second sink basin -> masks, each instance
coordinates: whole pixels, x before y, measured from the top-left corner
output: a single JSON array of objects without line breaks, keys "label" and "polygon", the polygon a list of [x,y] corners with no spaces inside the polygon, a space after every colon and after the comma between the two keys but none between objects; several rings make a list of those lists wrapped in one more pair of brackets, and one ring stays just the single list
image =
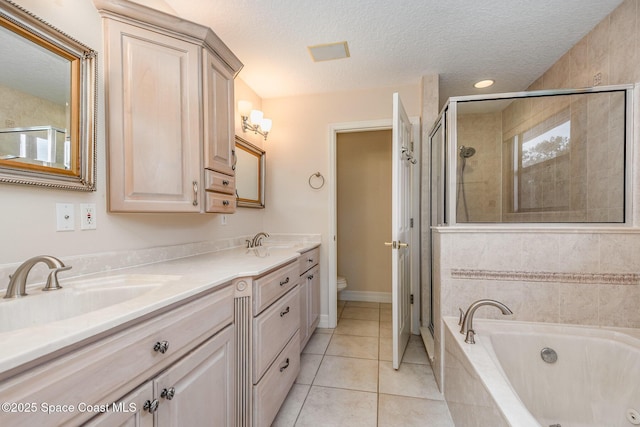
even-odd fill
[{"label": "second sink basin", "polygon": [[27,296],[14,299],[0,299],[0,333],[8,332],[34,326],[71,318],[127,301],[145,294],[176,280],[180,276],[163,275],[129,274],[73,281],[67,283],[61,282],[63,288],[55,291],[29,290]]}]

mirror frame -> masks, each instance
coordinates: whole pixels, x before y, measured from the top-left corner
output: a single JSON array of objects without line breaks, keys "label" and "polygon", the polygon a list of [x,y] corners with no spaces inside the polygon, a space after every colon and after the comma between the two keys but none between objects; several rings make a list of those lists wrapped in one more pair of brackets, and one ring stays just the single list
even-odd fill
[{"label": "mirror frame", "polygon": [[[237,183],[239,179],[236,169],[236,187],[237,205],[238,207],[259,208],[265,208],[265,178],[266,174],[265,170],[266,162],[266,152],[260,148],[252,144],[246,140],[236,135],[235,138],[235,150],[241,149],[258,158],[258,199],[246,199],[239,196],[237,192]],[[233,153],[236,160],[234,164],[234,169],[235,171],[237,160],[237,153]]]},{"label": "mirror frame", "polygon": [[97,52],[66,34],[9,0],[0,2],[0,11],[1,25],[11,31],[57,54],[70,60],[71,70],[71,95],[70,100],[71,122],[70,126],[71,144],[76,150],[72,154],[76,160],[76,168],[70,171],[41,167],[17,167],[6,161],[0,161],[0,182],[15,184],[22,184],[69,190],[88,191],[96,191],[96,133],[97,89]]}]

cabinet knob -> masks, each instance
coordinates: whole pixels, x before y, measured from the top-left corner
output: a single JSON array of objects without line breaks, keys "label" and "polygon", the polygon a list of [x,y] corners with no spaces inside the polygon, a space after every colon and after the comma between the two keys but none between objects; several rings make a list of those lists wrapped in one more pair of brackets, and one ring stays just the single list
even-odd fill
[{"label": "cabinet knob", "polygon": [[310,275],[306,278],[309,280],[312,280],[314,277],[314,275]]},{"label": "cabinet knob", "polygon": [[307,258],[309,259],[307,260],[309,263],[313,263],[315,261],[311,258]]},{"label": "cabinet knob", "polygon": [[169,387],[171,388],[164,388],[161,393],[161,397],[166,399],[168,400],[172,400],[175,394],[175,388],[173,387]]},{"label": "cabinet knob", "polygon": [[227,200],[223,200],[223,205],[225,206],[229,206],[230,202]]},{"label": "cabinet knob", "polygon": [[281,312],[280,313],[280,317],[282,317],[289,313],[290,312],[290,308],[288,305],[285,310]]},{"label": "cabinet knob", "polygon": [[224,186],[228,186],[229,185],[229,181],[227,180],[223,180],[222,183]]},{"label": "cabinet knob", "polygon": [[147,400],[144,404],[143,409],[149,412],[149,413],[153,413],[157,410],[159,403],[160,402],[156,399],[151,400],[153,401]]},{"label": "cabinet knob", "polygon": [[284,286],[284,285],[289,283],[290,279],[291,278],[287,277],[286,278],[285,280],[280,282],[280,286]]},{"label": "cabinet knob", "polygon": [[282,366],[281,364],[280,371],[281,372],[282,372],[289,367],[290,361],[290,360],[288,357]]},{"label": "cabinet knob", "polygon": [[168,341],[158,341],[154,346],[153,350],[162,354],[166,353],[168,351],[169,345]]}]

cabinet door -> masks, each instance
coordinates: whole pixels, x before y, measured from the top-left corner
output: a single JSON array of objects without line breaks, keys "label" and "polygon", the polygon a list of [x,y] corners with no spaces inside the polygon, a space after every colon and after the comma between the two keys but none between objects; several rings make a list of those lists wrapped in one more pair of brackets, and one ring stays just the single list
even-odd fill
[{"label": "cabinet door", "polygon": [[310,287],[309,293],[310,297],[309,307],[310,313],[309,312],[308,334],[312,334],[316,327],[319,321],[321,297],[320,290],[320,273],[319,266],[317,266],[305,274]]},{"label": "cabinet door", "polygon": [[153,384],[148,382],[114,403],[109,405],[108,411],[101,414],[91,419],[85,426],[90,427],[153,427],[153,414],[144,408],[147,401],[151,402],[153,399]]},{"label": "cabinet door", "polygon": [[204,138],[205,168],[220,172],[229,175],[234,175],[233,167],[234,163],[234,84],[232,72],[214,55],[205,49],[204,54],[204,79],[203,86],[204,94],[203,98],[204,118]]},{"label": "cabinet door", "polygon": [[106,60],[107,133],[109,178],[109,210],[119,212],[196,212],[200,210],[198,195],[201,172],[200,162],[201,146],[199,92],[201,48],[186,41],[110,19],[104,19]]},{"label": "cabinet door", "polygon": [[234,415],[235,383],[234,326],[230,325],[166,371],[154,380],[154,394],[159,401],[157,412],[157,427],[172,426],[233,426],[235,422]]},{"label": "cabinet door", "polygon": [[300,339],[300,353],[303,350],[308,340],[309,335],[308,332],[308,317],[309,309],[308,311],[309,291],[310,287],[308,282],[309,281],[305,280],[301,282],[299,294],[300,302],[300,329],[299,333]]}]

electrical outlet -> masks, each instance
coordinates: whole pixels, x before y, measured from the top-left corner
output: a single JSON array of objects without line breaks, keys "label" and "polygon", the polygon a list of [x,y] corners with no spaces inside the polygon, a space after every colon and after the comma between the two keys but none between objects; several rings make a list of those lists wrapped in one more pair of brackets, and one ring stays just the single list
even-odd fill
[{"label": "electrical outlet", "polygon": [[96,218],[96,209],[95,204],[80,204],[81,220],[81,230],[97,229]]},{"label": "electrical outlet", "polygon": [[69,203],[56,203],[56,219],[57,231],[74,231],[75,226],[74,211],[74,205]]}]

